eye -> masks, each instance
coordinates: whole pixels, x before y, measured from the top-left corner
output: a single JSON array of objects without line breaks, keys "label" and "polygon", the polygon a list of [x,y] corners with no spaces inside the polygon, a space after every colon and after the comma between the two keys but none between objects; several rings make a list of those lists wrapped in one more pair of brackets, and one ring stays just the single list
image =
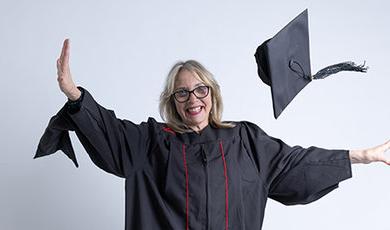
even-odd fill
[{"label": "eye", "polygon": [[198,95],[203,96],[201,95],[206,95],[208,92],[208,87],[206,86],[200,86],[195,89],[195,90]]},{"label": "eye", "polygon": [[177,97],[186,97],[188,95],[188,91],[187,91],[183,89],[176,91],[175,93]]}]

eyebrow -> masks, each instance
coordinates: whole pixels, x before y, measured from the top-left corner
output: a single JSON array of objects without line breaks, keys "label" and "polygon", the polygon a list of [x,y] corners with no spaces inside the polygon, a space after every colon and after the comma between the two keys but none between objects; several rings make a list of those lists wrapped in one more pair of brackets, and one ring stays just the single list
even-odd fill
[{"label": "eyebrow", "polygon": [[[179,90],[184,89],[188,90],[188,88],[186,87],[179,87],[174,90],[175,91]],[[202,83],[199,83],[195,85],[194,88],[199,87],[197,86],[202,86],[203,85],[204,86],[206,84]]]}]

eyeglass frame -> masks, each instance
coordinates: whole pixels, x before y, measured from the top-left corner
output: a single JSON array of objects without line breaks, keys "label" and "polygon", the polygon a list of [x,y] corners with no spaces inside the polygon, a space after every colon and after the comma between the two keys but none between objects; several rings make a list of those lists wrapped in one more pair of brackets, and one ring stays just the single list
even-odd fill
[{"label": "eyeglass frame", "polygon": [[[186,89],[179,89],[174,92],[173,92],[171,96],[178,102],[180,103],[184,103],[188,101],[190,99],[191,93],[195,95],[194,96],[198,99],[202,99],[205,98],[209,95],[210,91],[210,86],[203,85],[199,85],[201,86],[198,86],[192,90],[191,91]],[[187,99],[183,101],[179,101],[176,97],[175,95],[180,91],[184,91],[188,93],[188,95]],[[205,87],[207,90],[207,92],[205,96],[200,97],[196,95],[195,91],[200,88],[202,87]]]}]

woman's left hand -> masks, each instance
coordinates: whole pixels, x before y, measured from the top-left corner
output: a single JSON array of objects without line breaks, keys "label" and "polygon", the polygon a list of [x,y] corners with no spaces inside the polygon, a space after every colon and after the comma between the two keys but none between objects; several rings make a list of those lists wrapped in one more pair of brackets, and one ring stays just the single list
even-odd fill
[{"label": "woman's left hand", "polygon": [[351,161],[351,163],[361,163],[368,164],[374,162],[382,162],[388,164],[386,165],[390,165],[390,156],[386,156],[384,153],[390,149],[390,140],[383,144],[370,148],[362,150],[350,150],[349,153]]}]

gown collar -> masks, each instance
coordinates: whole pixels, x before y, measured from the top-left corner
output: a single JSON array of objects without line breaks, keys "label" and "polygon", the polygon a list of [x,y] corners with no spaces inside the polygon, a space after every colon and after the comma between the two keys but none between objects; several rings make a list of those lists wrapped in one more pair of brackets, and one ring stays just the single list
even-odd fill
[{"label": "gown collar", "polygon": [[229,137],[233,137],[231,128],[217,128],[209,124],[206,127],[199,132],[194,132],[196,131],[179,134],[176,136],[186,144],[197,144],[219,140],[225,139]]}]

